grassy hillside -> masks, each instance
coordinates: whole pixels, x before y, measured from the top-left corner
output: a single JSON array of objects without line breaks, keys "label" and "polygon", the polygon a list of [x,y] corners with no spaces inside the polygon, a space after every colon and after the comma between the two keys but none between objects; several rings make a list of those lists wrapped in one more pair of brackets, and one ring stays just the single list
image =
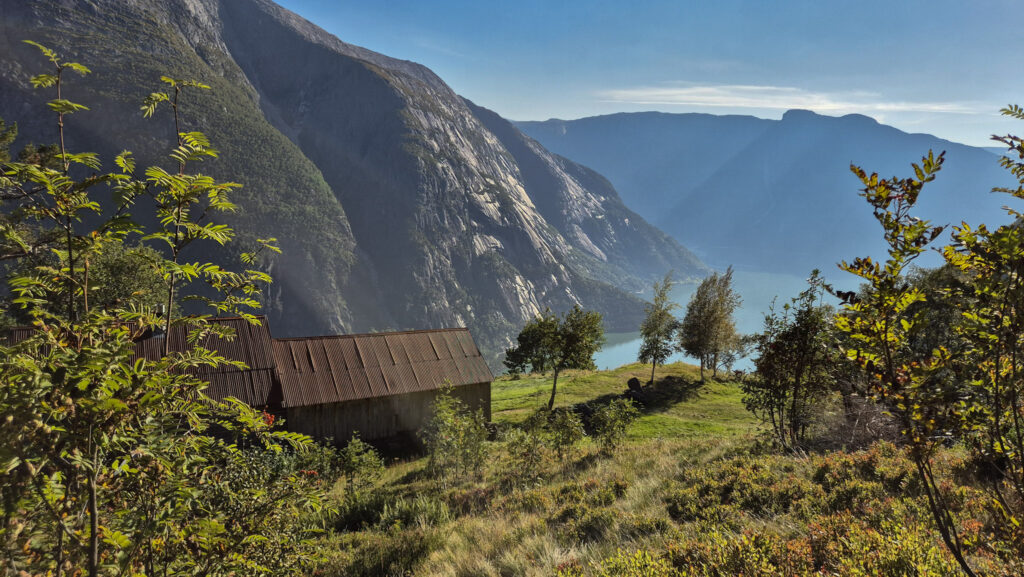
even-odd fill
[{"label": "grassy hillside", "polygon": [[[427,475],[425,457],[390,463],[373,491],[358,499],[348,499],[343,483],[336,488],[342,511],[322,545],[329,558],[321,575],[582,576],[587,575],[950,575],[956,566],[937,538],[910,460],[893,444],[879,443],[865,450],[796,457],[777,455],[763,448],[756,420],[743,409],[738,383],[726,381],[699,383],[697,368],[678,363],[659,370],[658,382],[644,393],[647,401],[623,445],[608,455],[587,438],[564,459],[548,451],[540,475],[529,476],[507,441],[488,442],[488,457],[479,473],[444,483]],[[977,566],[994,575],[1019,575],[1021,568],[997,560],[999,538],[992,534],[981,493],[967,484],[954,491]],[[500,432],[518,427],[550,394],[550,380],[542,375],[500,379],[493,386],[493,420]],[[629,377],[647,378],[650,366],[635,364],[611,371],[571,373],[561,378],[557,405],[598,404],[624,393]],[[939,459],[938,467],[955,474],[969,468],[968,455],[952,448]]]},{"label": "grassy hillside", "polygon": [[[691,439],[711,436],[721,439],[732,439],[757,432],[757,421],[742,405],[737,383],[713,381],[698,386],[699,368],[679,362],[658,369],[658,380],[654,389],[656,402],[650,404],[629,430],[629,439],[636,441],[647,439]],[[607,371],[569,371],[559,377],[556,407],[596,401],[622,394],[629,379],[635,377],[644,383],[650,376],[650,365],[633,364]],[[493,421],[500,424],[518,424],[536,409],[546,404],[551,392],[551,374],[523,376],[516,380],[506,375],[498,378],[492,388]]]}]

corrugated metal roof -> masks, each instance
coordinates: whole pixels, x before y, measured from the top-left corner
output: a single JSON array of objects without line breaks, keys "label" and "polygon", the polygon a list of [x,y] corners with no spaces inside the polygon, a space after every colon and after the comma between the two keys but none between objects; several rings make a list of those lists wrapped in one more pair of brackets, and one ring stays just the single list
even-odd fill
[{"label": "corrugated metal roof", "polygon": [[447,380],[454,386],[491,382],[494,378],[467,329],[449,329],[282,339],[273,339],[273,349],[285,407],[293,407],[347,401],[438,389]]},{"label": "corrugated metal roof", "polygon": [[[282,339],[272,339],[264,317],[258,327],[239,317],[210,319],[211,321],[232,328],[236,335],[231,341],[209,334],[200,344],[232,361],[241,361],[250,368],[243,370],[230,366],[195,369],[192,374],[210,383],[206,393],[217,400],[232,396],[254,407],[305,406],[388,396],[437,389],[447,380],[454,386],[492,382],[493,376],[466,328]],[[135,359],[157,360],[162,356],[163,337],[151,337],[136,342]],[[171,352],[187,349],[187,327],[173,327],[169,336]],[[27,338],[36,329],[18,326],[7,333],[9,341],[16,342]]]},{"label": "corrugated metal roof", "polygon": [[[241,361],[249,367],[246,371],[232,366],[202,367],[188,372],[211,384],[205,391],[209,396],[218,400],[231,396],[255,407],[280,406],[281,393],[275,377],[275,362],[269,329],[265,317],[260,316],[260,325],[254,325],[239,317],[214,318],[209,321],[235,330],[235,336],[230,340],[214,335],[207,335],[199,344],[205,348],[216,352],[230,361]],[[151,337],[138,340],[135,344],[134,360],[143,359],[153,361],[161,358],[163,350],[163,338],[170,339],[169,351],[186,351],[189,327],[174,326],[167,337]],[[15,327],[8,332],[9,342],[18,342],[31,336],[36,329],[32,327]]]}]

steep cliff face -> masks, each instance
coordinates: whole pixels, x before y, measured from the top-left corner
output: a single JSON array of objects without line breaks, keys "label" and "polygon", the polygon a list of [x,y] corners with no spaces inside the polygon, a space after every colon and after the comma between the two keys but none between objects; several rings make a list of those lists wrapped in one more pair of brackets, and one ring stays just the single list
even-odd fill
[{"label": "steep cliff face", "polygon": [[[336,331],[467,325],[490,354],[500,350],[523,322],[548,306],[559,310],[577,303],[604,311],[611,328],[635,328],[642,303],[629,293],[671,268],[684,277],[702,273],[702,266],[691,254],[624,207],[610,185],[596,173],[551,154],[496,115],[464,101],[427,68],[346,44],[271,2],[260,0],[175,0],[158,3],[95,0],[89,3],[38,2],[27,8],[12,0],[0,0],[6,14],[1,31],[0,117],[20,121],[30,100],[24,62],[36,62],[16,42],[22,38],[39,38],[91,65],[97,73],[87,86],[90,96],[114,101],[115,116],[130,116],[161,73],[197,78],[214,86],[214,92],[197,98],[190,121],[207,131],[224,152],[216,170],[246,184],[236,225],[243,231],[281,238],[286,255],[273,266],[281,287],[270,320],[288,334]],[[159,147],[140,135],[154,132],[134,120],[114,129],[97,116],[83,115],[82,147],[127,145],[153,155]]]}]

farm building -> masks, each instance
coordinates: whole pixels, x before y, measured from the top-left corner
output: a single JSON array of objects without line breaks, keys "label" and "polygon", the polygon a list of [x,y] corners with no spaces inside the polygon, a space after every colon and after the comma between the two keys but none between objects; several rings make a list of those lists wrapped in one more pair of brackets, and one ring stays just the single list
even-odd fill
[{"label": "farm building", "polygon": [[441,386],[446,383],[452,385],[452,393],[473,410],[482,410],[486,419],[490,420],[490,385],[493,377],[466,328],[287,339],[274,339],[273,345],[288,429],[319,438],[348,439],[356,430],[365,439],[382,438],[419,429],[430,418],[430,407]]},{"label": "farm building", "polygon": [[[265,317],[258,326],[235,317],[211,320],[232,328],[237,336],[230,340],[211,335],[199,343],[230,360],[243,362],[250,368],[243,370],[230,366],[197,369],[196,375],[210,383],[206,394],[217,400],[232,396],[254,407],[285,416],[286,428],[320,439],[332,438],[342,443],[358,431],[362,439],[379,439],[417,430],[429,419],[432,401],[444,385],[451,384],[453,395],[463,400],[472,410],[480,410],[490,420],[490,386],[493,378],[467,328],[281,339],[272,339]],[[137,340],[135,358],[157,359],[161,355],[164,337],[171,339],[169,350],[183,350],[186,345],[186,330],[177,327],[168,336],[153,335]],[[19,341],[31,334],[32,328],[15,328],[7,336],[10,341]]]},{"label": "farm building", "polygon": [[[210,350],[216,351],[230,361],[241,361],[249,367],[244,371],[233,366],[200,367],[190,372],[210,383],[205,393],[215,400],[234,397],[254,407],[273,410],[281,405],[281,390],[275,367],[270,333],[265,317],[260,317],[260,325],[255,325],[239,317],[211,319],[234,330],[236,336],[231,341],[215,335],[209,335],[198,344]],[[188,329],[177,325],[171,329],[169,337],[162,334],[145,333],[135,341],[134,359],[155,360],[161,358],[165,338],[170,340],[169,351],[184,351],[187,345]],[[17,327],[10,330],[6,336],[10,342],[18,342],[30,336],[35,329],[31,327]]]}]

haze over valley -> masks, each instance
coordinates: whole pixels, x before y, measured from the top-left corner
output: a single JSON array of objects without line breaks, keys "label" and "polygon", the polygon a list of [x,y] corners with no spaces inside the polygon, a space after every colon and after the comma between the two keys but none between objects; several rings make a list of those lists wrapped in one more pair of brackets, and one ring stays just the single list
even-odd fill
[{"label": "haze over valley", "polygon": [[443,0],[0,0],[0,576],[550,577],[863,576],[1021,577],[1024,569],[1024,143],[1024,79],[1013,67],[1024,46],[1019,5],[1011,0],[716,1],[583,2]]}]

